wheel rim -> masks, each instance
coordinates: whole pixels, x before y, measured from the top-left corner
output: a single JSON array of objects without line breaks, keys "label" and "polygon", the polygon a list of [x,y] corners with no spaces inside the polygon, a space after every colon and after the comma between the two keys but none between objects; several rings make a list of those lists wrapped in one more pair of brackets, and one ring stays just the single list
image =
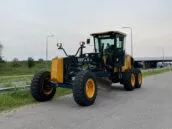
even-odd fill
[{"label": "wheel rim", "polygon": [[133,88],[135,85],[135,77],[133,73],[131,75],[131,84]]},{"label": "wheel rim", "polygon": [[43,92],[45,95],[50,95],[52,93],[53,89],[50,85],[49,87],[48,80],[49,82],[49,78],[46,78],[42,86]]},{"label": "wheel rim", "polygon": [[93,79],[88,79],[86,83],[86,94],[88,98],[92,98],[94,96],[95,90],[95,84]]},{"label": "wheel rim", "polygon": [[140,72],[138,75],[138,82],[140,86],[142,82],[142,76]]}]

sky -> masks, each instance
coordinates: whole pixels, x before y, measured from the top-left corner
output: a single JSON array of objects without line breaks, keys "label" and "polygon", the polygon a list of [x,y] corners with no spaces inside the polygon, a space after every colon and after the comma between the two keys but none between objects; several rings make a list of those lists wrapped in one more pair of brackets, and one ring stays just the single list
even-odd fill
[{"label": "sky", "polygon": [[[16,57],[20,60],[25,60],[29,57],[33,57],[35,60],[41,58],[45,59],[46,36],[53,34],[55,36],[48,39],[48,59],[51,59],[56,56],[63,56],[63,52],[58,50],[56,46],[57,42],[62,43],[68,54],[74,54],[79,46],[79,41],[85,41],[86,38],[90,38],[90,33],[113,30],[118,30],[127,34],[126,47],[126,52],[131,54],[130,29],[122,29],[122,26],[128,26],[132,27],[133,33],[133,45],[134,57],[162,57],[163,48],[165,56],[172,56],[172,7],[171,9],[172,1],[170,0],[0,0],[0,42],[4,47],[2,52],[4,60],[11,60]],[[88,45],[84,52],[93,52],[93,47]]]}]

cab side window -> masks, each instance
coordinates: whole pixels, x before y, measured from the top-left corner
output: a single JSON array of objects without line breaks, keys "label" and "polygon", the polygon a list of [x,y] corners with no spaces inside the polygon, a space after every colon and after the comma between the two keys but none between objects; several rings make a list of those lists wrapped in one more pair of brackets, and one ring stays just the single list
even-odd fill
[{"label": "cab side window", "polygon": [[119,35],[117,35],[116,38],[116,48],[119,49],[123,49],[124,41],[124,37],[123,37]]}]

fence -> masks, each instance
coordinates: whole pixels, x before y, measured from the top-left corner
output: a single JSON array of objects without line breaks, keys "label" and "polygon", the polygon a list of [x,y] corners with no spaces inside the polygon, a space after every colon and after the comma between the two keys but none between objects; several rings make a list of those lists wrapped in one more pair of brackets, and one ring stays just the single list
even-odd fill
[{"label": "fence", "polygon": [[24,86],[20,86],[10,87],[4,88],[0,88],[0,93],[4,92],[5,91],[9,91],[13,90],[22,89],[30,87],[30,85],[26,85]]}]

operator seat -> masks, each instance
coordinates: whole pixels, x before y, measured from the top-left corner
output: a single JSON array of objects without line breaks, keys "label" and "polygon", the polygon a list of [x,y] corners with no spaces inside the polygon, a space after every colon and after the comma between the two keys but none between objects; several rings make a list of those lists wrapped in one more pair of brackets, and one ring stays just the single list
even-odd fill
[{"label": "operator seat", "polygon": [[114,45],[110,45],[108,49],[105,49],[104,56],[105,57],[106,57],[105,65],[109,70],[110,67],[113,68],[114,60],[114,48],[115,46]]}]

